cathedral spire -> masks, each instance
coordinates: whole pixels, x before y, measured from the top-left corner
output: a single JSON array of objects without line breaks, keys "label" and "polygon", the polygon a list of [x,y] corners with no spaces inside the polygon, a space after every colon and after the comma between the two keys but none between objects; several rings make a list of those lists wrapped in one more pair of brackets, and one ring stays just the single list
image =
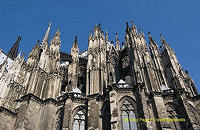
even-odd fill
[{"label": "cathedral spire", "polygon": [[49,36],[49,34],[51,26],[52,23],[50,22],[47,30],[41,44],[42,48],[46,46],[48,46]]},{"label": "cathedral spire", "polygon": [[19,45],[21,38],[19,35],[18,38],[14,45],[12,47],[9,51],[8,53],[8,57],[12,58],[10,59],[15,59],[17,56]]}]

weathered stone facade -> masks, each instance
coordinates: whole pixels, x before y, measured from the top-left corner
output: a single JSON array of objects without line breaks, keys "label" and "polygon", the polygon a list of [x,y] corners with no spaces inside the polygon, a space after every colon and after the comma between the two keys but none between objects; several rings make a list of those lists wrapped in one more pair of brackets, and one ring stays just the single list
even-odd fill
[{"label": "weathered stone facade", "polygon": [[[14,129],[19,130],[23,129],[30,130],[51,130],[55,129],[72,130],[84,129],[93,130],[133,130],[137,129],[142,130],[148,129],[149,130],[181,130],[200,130],[200,96],[193,81],[187,71],[183,70],[176,57],[175,53],[166,42],[161,34],[161,42],[163,46],[160,49],[149,32],[149,44],[147,45],[144,35],[141,31],[137,32],[137,28],[132,21],[132,26],[126,25],[125,38],[125,42],[121,45],[116,32],[115,46],[113,41],[109,41],[107,32],[104,34],[99,24],[94,27],[94,32],[90,32],[87,51],[79,53],[78,41],[76,37],[71,49],[71,55],[60,51],[60,46],[61,42],[59,28],[48,46],[51,22],[40,45],[38,41],[29,54],[27,61],[24,60],[24,55],[19,54],[14,60],[9,68],[6,68],[8,57],[0,66],[0,90],[1,95],[0,104],[0,129],[12,130]],[[180,121],[172,121],[173,118]]]}]

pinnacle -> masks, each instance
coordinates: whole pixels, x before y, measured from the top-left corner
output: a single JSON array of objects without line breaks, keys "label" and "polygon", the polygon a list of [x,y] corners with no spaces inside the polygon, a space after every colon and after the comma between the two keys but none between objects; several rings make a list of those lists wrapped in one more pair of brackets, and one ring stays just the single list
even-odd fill
[{"label": "pinnacle", "polygon": [[8,63],[7,59],[8,61],[8,56],[7,56],[3,63],[3,64],[7,64]]},{"label": "pinnacle", "polygon": [[49,28],[52,24],[52,23],[50,20],[49,24]]},{"label": "pinnacle", "polygon": [[116,32],[116,41],[118,41],[118,36]]},{"label": "pinnacle", "polygon": [[60,28],[58,26],[57,33],[56,31],[55,36],[60,36]]},{"label": "pinnacle", "polygon": [[77,43],[77,36],[75,36],[75,41],[73,42]]},{"label": "pinnacle", "polygon": [[151,33],[149,31],[148,34],[149,38],[151,38]]},{"label": "pinnacle", "polygon": [[58,26],[57,32],[60,32],[60,28]]},{"label": "pinnacle", "polygon": [[73,47],[76,47],[74,48],[78,47],[77,36],[75,36],[75,41],[74,39]]},{"label": "pinnacle", "polygon": [[165,40],[162,35],[163,34],[160,34],[161,40],[164,41],[165,41]]},{"label": "pinnacle", "polygon": [[106,35],[108,35],[107,29],[106,31]]},{"label": "pinnacle", "polygon": [[38,46],[40,41],[39,39],[36,44],[36,46]]}]

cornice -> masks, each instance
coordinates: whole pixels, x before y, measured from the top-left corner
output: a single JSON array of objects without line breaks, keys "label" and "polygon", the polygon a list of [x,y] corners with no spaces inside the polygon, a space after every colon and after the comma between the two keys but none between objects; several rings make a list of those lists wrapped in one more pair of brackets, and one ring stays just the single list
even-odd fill
[{"label": "cornice", "polygon": [[8,115],[10,115],[14,117],[16,117],[17,113],[14,112],[2,106],[0,106],[0,114],[2,112]]}]

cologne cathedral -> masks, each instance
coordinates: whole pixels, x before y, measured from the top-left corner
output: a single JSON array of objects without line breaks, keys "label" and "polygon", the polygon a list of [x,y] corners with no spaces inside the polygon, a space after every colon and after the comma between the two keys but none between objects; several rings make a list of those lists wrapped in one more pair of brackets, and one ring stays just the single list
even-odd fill
[{"label": "cologne cathedral", "polygon": [[79,52],[79,44],[76,36],[72,45],[71,53],[60,52],[61,41],[59,28],[52,39],[49,38],[51,23],[49,25],[42,41],[38,41],[29,54],[26,61],[25,55],[17,52],[21,38],[20,36],[8,53],[5,53],[1,48],[0,53],[1,62],[0,69],[0,129],[3,130],[200,130],[200,96],[194,83],[188,72],[183,70],[177,59],[176,54],[163,37],[160,34],[162,46],[159,47],[149,32],[148,34],[148,44],[142,31],[137,29],[133,21],[131,26],[126,23],[125,36],[124,42],[120,42],[117,34],[114,42],[109,40],[107,31],[104,33],[99,25],[96,25],[89,35],[88,40],[88,46],[87,50],[83,52]]}]

